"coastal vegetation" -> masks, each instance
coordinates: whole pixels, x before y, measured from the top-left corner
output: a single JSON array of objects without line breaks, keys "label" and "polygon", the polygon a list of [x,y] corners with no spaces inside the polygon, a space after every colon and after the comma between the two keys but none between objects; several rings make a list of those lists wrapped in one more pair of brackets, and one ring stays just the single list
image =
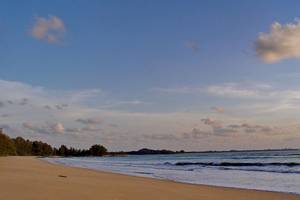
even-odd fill
[{"label": "coastal vegetation", "polygon": [[16,152],[16,148],[14,143],[13,140],[12,140],[6,135],[0,132],[0,156],[12,155],[16,155],[17,154]]},{"label": "coastal vegetation", "polygon": [[58,148],[53,147],[45,142],[39,141],[35,141],[25,140],[24,138],[20,137],[15,138],[11,138],[5,134],[0,129],[0,156],[57,156],[103,156],[107,154],[107,150],[104,146],[97,144],[93,145],[88,149],[83,149],[69,148],[63,144]]},{"label": "coastal vegetation", "polygon": [[184,153],[183,149],[182,151],[161,150],[156,150],[144,148],[137,151],[133,151],[125,152],[124,151],[118,152],[108,152],[106,148],[103,145],[97,144],[92,145],[89,149],[77,149],[72,147],[68,148],[66,145],[62,145],[58,148],[52,146],[44,142],[40,141],[34,141],[26,140],[21,137],[11,138],[5,134],[0,130],[0,156],[49,156],[71,156],[75,157],[80,156],[103,156],[107,155],[109,156],[132,155],[137,155],[160,154],[165,154]]}]

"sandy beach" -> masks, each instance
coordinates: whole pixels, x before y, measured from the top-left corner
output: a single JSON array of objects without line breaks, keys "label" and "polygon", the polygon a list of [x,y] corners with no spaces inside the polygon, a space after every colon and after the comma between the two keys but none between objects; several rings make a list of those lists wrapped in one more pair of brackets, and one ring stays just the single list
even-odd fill
[{"label": "sandy beach", "polygon": [[33,157],[0,157],[0,199],[11,200],[45,200],[49,199],[58,200],[91,200],[95,199],[112,200],[165,200],[169,199],[176,200],[254,200],[300,200],[300,195],[295,195],[283,193],[269,192],[218,187],[177,183],[169,181],[129,176],[70,167],[51,164]]}]

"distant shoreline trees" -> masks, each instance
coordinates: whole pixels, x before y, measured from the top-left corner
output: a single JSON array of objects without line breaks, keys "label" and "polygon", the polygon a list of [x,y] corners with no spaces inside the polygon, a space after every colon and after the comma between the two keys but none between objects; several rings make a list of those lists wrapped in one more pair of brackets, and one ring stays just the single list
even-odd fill
[{"label": "distant shoreline trees", "polygon": [[2,130],[0,133],[0,155],[6,156],[9,155],[17,155],[17,153],[15,145],[13,141],[14,140],[12,140],[6,135],[2,133]]},{"label": "distant shoreline trees", "polygon": [[125,152],[124,151],[118,152],[108,152],[104,146],[97,144],[93,145],[88,149],[77,149],[72,147],[68,148],[66,145],[62,145],[58,148],[53,147],[50,145],[41,141],[34,141],[26,140],[21,137],[11,138],[3,133],[2,129],[0,129],[0,156],[54,156],[71,157],[94,156],[103,156],[107,155],[111,156],[134,155],[144,155],[163,154],[167,154],[186,153],[182,150],[180,151],[160,150],[156,150],[144,148],[137,151],[133,151]]},{"label": "distant shoreline trees", "polygon": [[0,129],[0,156],[103,156],[107,154],[107,149],[103,146],[98,144],[92,145],[89,150],[81,149],[69,148],[65,145],[61,145],[58,149],[46,143],[39,141],[34,141],[26,140],[21,137],[13,138],[13,139],[3,133],[2,129]]}]

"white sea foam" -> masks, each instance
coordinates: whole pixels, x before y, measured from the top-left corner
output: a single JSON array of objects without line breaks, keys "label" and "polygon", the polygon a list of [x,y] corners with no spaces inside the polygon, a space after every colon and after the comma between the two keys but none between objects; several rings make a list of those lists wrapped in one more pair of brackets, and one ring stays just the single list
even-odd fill
[{"label": "white sea foam", "polygon": [[271,191],[286,192],[300,194],[300,155],[298,151],[255,151],[251,152],[238,152],[206,153],[177,154],[167,155],[133,155],[122,157],[94,157],[60,158],[45,158],[47,161],[66,165],[119,173],[131,175],[164,179],[187,183],[201,184],[230,187],[252,189]]}]

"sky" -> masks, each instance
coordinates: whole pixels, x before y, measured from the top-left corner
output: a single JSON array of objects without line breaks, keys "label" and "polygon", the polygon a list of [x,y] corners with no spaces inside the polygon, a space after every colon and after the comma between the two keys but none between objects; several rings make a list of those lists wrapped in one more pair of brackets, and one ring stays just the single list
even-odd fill
[{"label": "sky", "polygon": [[134,1],[85,1],[81,0],[49,1],[0,1],[0,93],[0,125],[10,137],[20,136],[34,140],[42,140],[56,146],[64,144],[78,148],[86,148],[95,143],[102,144],[112,151],[127,150],[136,150],[143,147],[159,149],[184,150],[219,150],[242,149],[299,148],[300,138],[300,121],[300,31],[299,10],[300,2],[295,0],[279,1],[242,1],[224,0],[180,1],[172,0]]}]

